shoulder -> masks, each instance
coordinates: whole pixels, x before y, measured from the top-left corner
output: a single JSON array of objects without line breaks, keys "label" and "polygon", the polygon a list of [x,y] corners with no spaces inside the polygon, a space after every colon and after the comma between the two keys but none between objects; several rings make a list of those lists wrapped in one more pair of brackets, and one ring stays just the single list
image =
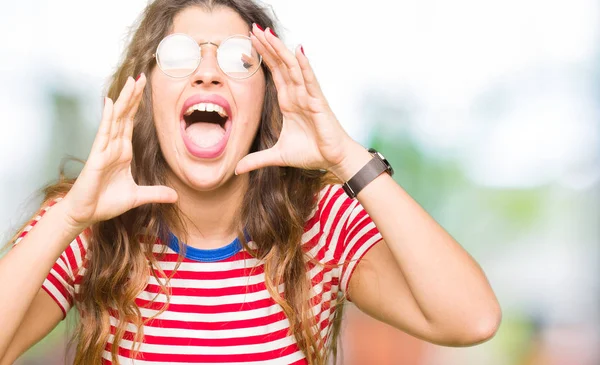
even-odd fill
[{"label": "shoulder", "polygon": [[[88,242],[91,231],[89,228],[78,235],[65,250],[60,258],[64,259],[63,255],[68,258],[70,263],[74,266],[79,266],[87,253]],[[56,204],[62,200],[62,197],[58,197],[45,201],[40,208],[22,227],[13,238],[12,242],[13,246],[18,244],[44,217]]]},{"label": "shoulder", "polygon": [[326,220],[332,216],[336,216],[343,215],[351,211],[359,205],[358,201],[349,197],[348,196],[343,189],[341,184],[328,184],[321,189],[318,195],[318,200],[316,208],[316,215],[320,217],[320,220]]},{"label": "shoulder", "polygon": [[62,196],[57,198],[44,201],[34,214],[30,216],[17,232],[13,240],[11,240],[13,245],[18,244],[29,232],[46,215],[48,211],[62,199]]},{"label": "shoulder", "polygon": [[328,184],[321,189],[316,197],[316,205],[308,220],[305,228],[307,232],[319,233],[325,233],[341,229],[346,223],[356,209],[358,201],[349,198],[343,189],[341,184]]},{"label": "shoulder", "polygon": [[345,194],[340,184],[328,184],[324,185],[318,193],[318,204],[317,204],[319,208],[326,204],[333,198],[338,198],[344,194]]},{"label": "shoulder", "polygon": [[312,216],[307,223],[303,237],[304,248],[308,251],[309,256],[325,262],[342,262],[372,242],[378,241],[375,236],[379,234],[377,229],[367,213],[358,200],[350,198],[343,189],[341,184],[331,184],[323,187],[318,194],[318,200]]}]

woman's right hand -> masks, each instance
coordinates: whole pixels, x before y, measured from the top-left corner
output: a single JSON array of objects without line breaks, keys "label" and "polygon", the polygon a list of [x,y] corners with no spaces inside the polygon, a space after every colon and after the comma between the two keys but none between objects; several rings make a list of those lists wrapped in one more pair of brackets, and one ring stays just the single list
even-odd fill
[{"label": "woman's right hand", "polygon": [[164,186],[138,186],[135,182],[131,173],[132,151],[132,137],[134,117],[138,109],[146,82],[146,76],[142,73],[136,82],[129,76],[116,102],[106,97],[100,126],[89,156],[85,165],[72,188],[62,201],[69,220],[75,226],[82,230],[97,222],[110,219],[138,206],[149,203],[175,203],[178,198],[177,193],[171,188]]}]

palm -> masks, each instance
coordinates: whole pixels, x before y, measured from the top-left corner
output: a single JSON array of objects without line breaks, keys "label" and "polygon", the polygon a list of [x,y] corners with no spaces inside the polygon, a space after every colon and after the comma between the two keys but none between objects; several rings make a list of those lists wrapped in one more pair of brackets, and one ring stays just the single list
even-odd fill
[{"label": "palm", "polygon": [[333,138],[329,137],[332,133],[331,128],[328,123],[321,122],[331,116],[325,116],[323,112],[313,112],[309,113],[295,112],[284,112],[284,117],[282,131],[276,146],[283,162],[288,166],[293,166],[306,169],[312,169],[325,168],[329,167],[327,161],[336,161],[340,157],[338,142],[339,138]]},{"label": "palm", "polygon": [[149,187],[143,187],[136,185],[131,172],[132,151],[131,138],[133,127],[133,118],[137,110],[145,83],[144,77],[135,84],[132,79],[128,79],[117,101],[113,104],[111,100],[107,99],[104,109],[102,122],[88,159],[76,182],[66,197],[71,217],[76,222],[84,226],[112,218],[140,205],[152,202],[174,202],[177,197],[175,192],[171,189],[163,186]]},{"label": "palm", "polygon": [[236,171],[241,173],[269,165],[290,166],[307,169],[328,169],[342,161],[345,148],[352,140],[343,129],[328,105],[306,57],[297,49],[295,57],[278,38],[268,32],[254,28],[252,37],[253,43],[270,69],[278,92],[279,105],[283,115],[283,127],[277,143],[270,149],[248,155],[238,163]]},{"label": "palm", "polygon": [[105,165],[104,161],[110,160],[101,154],[96,161],[91,159],[87,162],[90,164],[87,170],[79,178],[82,182],[86,182],[85,186],[88,191],[96,192],[96,194],[88,194],[85,201],[81,202],[83,206],[87,205],[90,209],[94,209],[98,220],[105,220],[119,214],[121,210],[133,207],[138,187],[135,183],[129,168],[131,163],[131,157],[126,158],[125,154],[110,165]]}]

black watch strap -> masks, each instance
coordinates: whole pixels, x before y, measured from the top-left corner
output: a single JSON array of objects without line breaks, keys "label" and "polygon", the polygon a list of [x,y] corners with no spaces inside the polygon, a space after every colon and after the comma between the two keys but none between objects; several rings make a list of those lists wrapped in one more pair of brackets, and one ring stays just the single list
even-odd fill
[{"label": "black watch strap", "polygon": [[364,166],[349,180],[343,184],[343,188],[346,193],[349,197],[354,199],[361,190],[372,181],[382,173],[389,169],[384,162],[378,158],[374,157]]}]

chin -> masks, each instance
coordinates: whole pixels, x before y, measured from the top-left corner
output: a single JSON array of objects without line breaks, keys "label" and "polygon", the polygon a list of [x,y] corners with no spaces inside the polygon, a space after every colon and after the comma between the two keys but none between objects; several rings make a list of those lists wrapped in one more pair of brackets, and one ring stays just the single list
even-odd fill
[{"label": "chin", "polygon": [[180,176],[175,177],[178,181],[178,183],[198,192],[204,192],[213,191],[223,187],[229,186],[235,178],[233,171],[230,172],[222,166],[215,166],[211,168],[208,168],[204,166],[195,166],[193,167],[190,166],[182,171],[180,169]]}]

